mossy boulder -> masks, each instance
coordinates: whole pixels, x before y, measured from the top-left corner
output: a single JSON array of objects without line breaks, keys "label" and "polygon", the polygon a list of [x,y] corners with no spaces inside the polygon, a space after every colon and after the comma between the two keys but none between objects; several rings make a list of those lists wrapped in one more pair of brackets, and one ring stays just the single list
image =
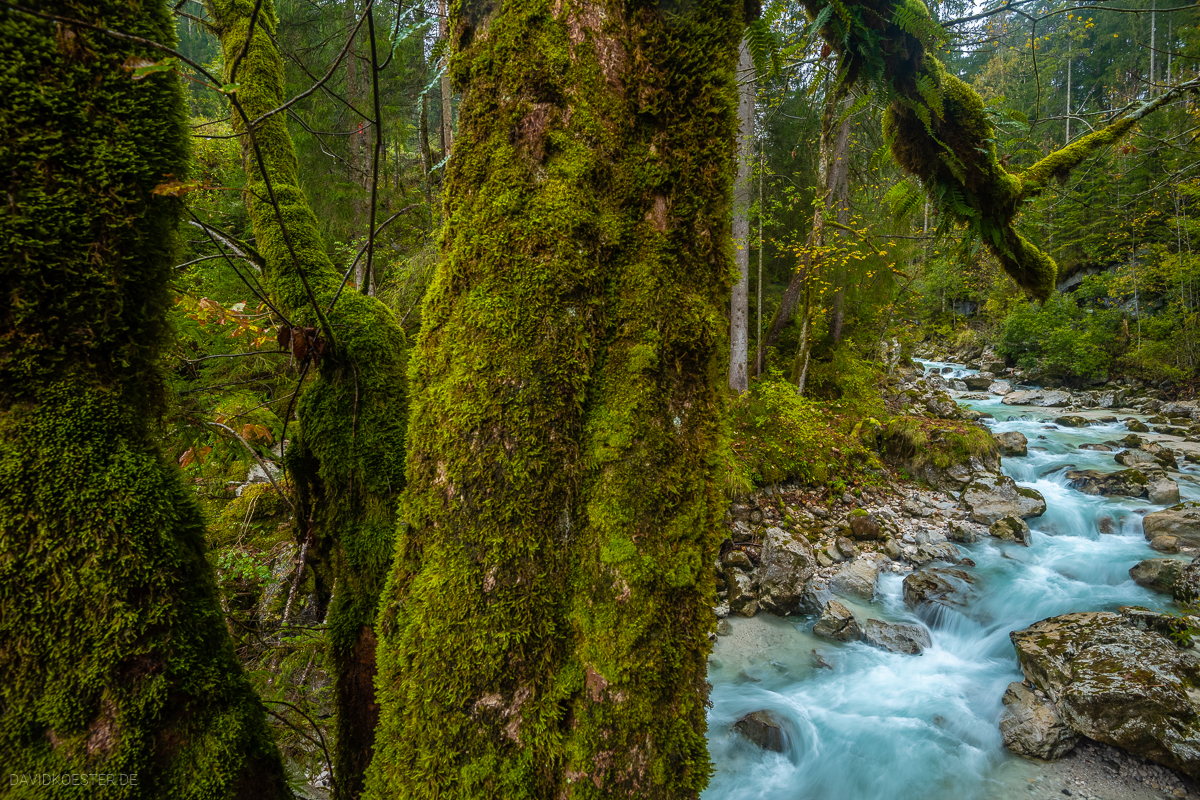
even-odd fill
[{"label": "mossy boulder", "polygon": [[1066,475],[1071,487],[1085,494],[1096,496],[1119,496],[1139,498],[1147,496],[1149,481],[1145,474],[1137,470],[1128,469],[1106,474],[1095,470],[1078,470],[1068,471]]},{"label": "mossy boulder", "polygon": [[1018,486],[1012,478],[1001,474],[977,476],[963,491],[962,501],[974,522],[989,525],[1004,517],[1012,516],[1024,519],[1041,516],[1047,508],[1044,497],[1035,490]]},{"label": "mossy boulder", "polygon": [[1028,546],[1030,533],[1027,523],[1019,517],[1013,516],[1006,516],[991,524],[989,531],[990,535],[1000,539]]},{"label": "mossy boulder", "polygon": [[1200,547],[1200,503],[1187,502],[1148,514],[1143,519],[1143,531],[1149,541],[1161,536],[1173,536],[1179,545],[1190,547]]},{"label": "mossy boulder", "polygon": [[1130,577],[1139,585],[1157,591],[1170,594],[1175,583],[1182,573],[1187,562],[1177,559],[1154,558],[1141,561],[1129,570]]},{"label": "mossy boulder", "polygon": [[1060,426],[1074,428],[1085,427],[1090,423],[1087,418],[1077,415],[1066,415],[1054,419],[1054,423]]}]

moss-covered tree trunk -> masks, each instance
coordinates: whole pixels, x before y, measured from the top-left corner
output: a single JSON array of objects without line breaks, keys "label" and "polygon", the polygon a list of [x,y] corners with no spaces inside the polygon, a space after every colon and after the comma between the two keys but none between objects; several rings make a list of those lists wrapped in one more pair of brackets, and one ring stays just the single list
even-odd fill
[{"label": "moss-covered tree trunk", "polygon": [[[0,763],[4,764],[5,798],[290,798],[278,750],[270,739],[264,713],[233,652],[204,548],[204,524],[196,503],[154,441],[154,423],[163,395],[158,361],[163,342],[180,201],[152,193],[155,187],[188,169],[183,99],[176,75],[160,72],[135,81],[132,69],[162,54],[79,26],[53,22],[0,7],[0,32],[6,47],[0,74],[0,165],[8,194],[0,216],[0,648]],[[171,43],[174,23],[160,2],[64,1],[37,3],[38,10]]]},{"label": "moss-covered tree trunk", "polygon": [[448,179],[443,258],[428,296],[411,374],[413,398],[406,493],[396,562],[380,612],[380,726],[368,785],[371,798],[691,798],[706,784],[710,766],[705,745],[705,667],[714,598],[711,565],[722,503],[713,477],[727,354],[725,306],[733,277],[730,214],[736,133],[736,63],[743,8],[736,2],[670,3],[507,0],[482,16],[468,3],[455,23],[454,79],[463,99]]},{"label": "moss-covered tree trunk", "polygon": [[[405,340],[397,319],[379,300],[346,288],[329,311],[342,278],[325,250],[316,219],[301,189],[295,152],[282,112],[268,117],[248,133],[241,114],[253,121],[278,107],[285,100],[281,58],[271,36],[277,23],[272,0],[262,2],[254,35],[247,37],[255,5],[254,0],[212,0],[209,6],[223,45],[226,79],[239,85],[232,119],[239,133],[248,181],[246,201],[272,300],[296,328],[323,329],[320,308],[336,341],[327,344],[315,383],[305,391],[298,408],[299,432],[286,460],[300,494],[299,537],[312,541],[307,551],[321,601],[331,601],[326,617],[337,695],[336,797],[357,798],[370,759],[378,711],[374,690],[376,606],[392,559],[397,501],[403,482],[406,393]],[[248,40],[245,57],[237,58]]]}]

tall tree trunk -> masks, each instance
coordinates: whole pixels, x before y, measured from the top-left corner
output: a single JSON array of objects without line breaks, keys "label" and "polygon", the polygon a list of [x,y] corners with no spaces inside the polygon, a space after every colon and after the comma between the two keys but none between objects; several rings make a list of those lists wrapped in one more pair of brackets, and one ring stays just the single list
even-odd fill
[{"label": "tall tree trunk", "polygon": [[[823,116],[820,148],[824,178],[822,182],[826,192],[826,215],[831,214],[840,226],[845,226],[849,220],[848,184],[850,118],[847,114],[852,100],[848,95],[841,98],[840,102],[827,103]],[[840,343],[844,321],[844,309],[847,278],[844,260],[836,259],[836,273],[829,276],[836,289],[831,303],[829,328],[831,341],[835,346]],[[819,246],[825,246],[828,235],[828,225],[822,225]],[[836,237],[844,237],[848,232],[842,227],[837,227],[832,234]],[[838,93],[834,92],[831,97],[836,100]]]},{"label": "tall tree trunk", "polygon": [[[374,695],[376,607],[392,557],[398,495],[403,486],[406,392],[404,336],[393,313],[377,299],[346,288],[330,312],[325,313],[337,294],[341,277],[326,253],[315,218],[300,187],[294,148],[283,114],[273,114],[240,140],[248,181],[246,201],[254,233],[266,265],[264,275],[277,307],[298,327],[337,331],[319,365],[319,377],[299,403],[300,431],[285,460],[298,488],[300,521],[311,520],[313,544],[306,551],[323,603],[333,597],[326,617],[338,705],[335,773],[337,798],[355,798],[361,790],[363,773],[371,758],[378,710]],[[249,50],[236,75],[241,108],[252,120],[278,106],[284,99],[280,56],[271,38],[276,22],[272,0],[264,0]],[[210,0],[210,13],[218,28],[228,70],[245,42],[254,3],[249,0]],[[245,131],[240,112],[233,110],[234,130]]]},{"label": "tall tree trunk", "polygon": [[754,143],[755,71],[748,45],[744,38],[739,46],[738,165],[734,186],[733,235],[735,246],[735,257],[739,278],[732,291],[730,311],[730,344],[728,377],[729,387],[740,393],[748,388],[748,359],[750,216],[753,147]]},{"label": "tall tree trunk", "polygon": [[[349,207],[351,216],[350,230],[352,239],[369,234],[365,232],[366,200],[366,188],[369,184],[367,150],[367,135],[372,132],[365,121],[347,109],[350,116],[351,133],[348,138],[348,166],[352,191]],[[364,96],[359,71],[362,67],[355,51],[356,42],[351,45],[345,58],[346,70],[346,98],[349,104],[362,109],[361,100]],[[344,6],[347,36],[356,30],[358,19],[357,0],[345,0]],[[366,259],[360,259],[355,269],[355,285],[361,288],[366,277]]]},{"label": "tall tree trunk", "polygon": [[705,705],[716,529],[724,508],[714,468],[724,393],[724,309],[730,287],[732,239],[729,221],[736,128],[734,75],[743,4],[729,0],[666,7],[610,0],[511,0],[484,18],[465,15],[455,20],[455,75],[463,78],[456,156],[448,167],[443,257],[427,298],[415,358],[408,478],[397,558],[380,611],[380,725],[368,793],[375,800],[402,798],[695,798],[708,780]]},{"label": "tall tree trunk", "polygon": [[[166,343],[171,274],[181,200],[153,193],[158,183],[186,177],[188,144],[184,98],[176,75],[159,73],[135,81],[121,65],[134,59],[159,60],[162,53],[79,26],[58,24],[0,7],[0,35],[6,43],[5,68],[0,74],[0,162],[8,196],[0,229],[0,540],[0,761],[12,777],[104,773],[137,774],[137,785],[110,789],[123,798],[290,798],[285,773],[261,706],[234,655],[205,548],[205,526],[195,499],[155,440],[164,392],[159,365]],[[38,10],[173,43],[174,21],[160,2],[45,0]],[[106,790],[47,785],[21,790],[4,776],[12,796],[60,798],[103,795]]]},{"label": "tall tree trunk", "polygon": [[[453,132],[452,101],[452,85],[450,72],[448,68],[449,58],[448,54],[442,58],[442,64],[443,72],[440,81],[441,107],[441,125],[443,152],[443,158],[449,157],[452,148]],[[439,0],[439,38],[446,42],[446,47],[450,48],[449,35],[449,24],[446,0]]]}]

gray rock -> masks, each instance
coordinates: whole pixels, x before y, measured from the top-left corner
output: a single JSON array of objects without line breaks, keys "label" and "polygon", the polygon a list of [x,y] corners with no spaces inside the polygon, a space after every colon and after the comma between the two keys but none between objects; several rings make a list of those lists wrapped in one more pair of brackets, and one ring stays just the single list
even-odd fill
[{"label": "gray rock", "polygon": [[818,565],[810,544],[803,536],[794,534],[777,527],[770,527],[765,532],[758,571],[759,579],[758,601],[763,609],[785,615],[797,612],[807,582],[813,575]]},{"label": "gray rock", "polygon": [[1028,546],[1030,532],[1028,526],[1023,519],[1013,516],[1008,516],[998,520],[991,525],[989,531],[990,535],[1003,540],[1016,542],[1023,545]]},{"label": "gray rock", "polygon": [[1015,387],[1007,380],[996,380],[987,386],[987,391],[991,394],[1005,396],[1013,392]]},{"label": "gray rock", "polygon": [[1143,530],[1147,539],[1152,540],[1159,536],[1166,535],[1175,537],[1180,546],[1200,547],[1200,503],[1188,502],[1148,514],[1143,519]]},{"label": "gray rock", "polygon": [[980,537],[975,529],[969,524],[961,521],[951,520],[948,524],[948,538],[955,542],[966,543],[972,543],[978,541]]},{"label": "gray rock", "polygon": [[827,581],[820,577],[813,577],[806,584],[801,599],[801,609],[808,614],[819,615],[827,603],[834,598]]},{"label": "gray rock", "polygon": [[1179,503],[1180,499],[1179,487],[1176,481],[1166,478],[1161,478],[1150,482],[1148,489],[1148,499],[1151,504],[1158,505],[1174,505]]},{"label": "gray rock", "polygon": [[1180,603],[1194,604],[1200,597],[1200,556],[1188,564],[1184,565],[1171,588],[1173,598]]},{"label": "gray rock", "polygon": [[949,382],[952,389],[959,391],[967,391],[968,389],[966,384],[962,380],[954,379]]},{"label": "gray rock", "polygon": [[1144,423],[1136,419],[1131,418],[1131,419],[1126,420],[1126,426],[1128,430],[1138,433],[1142,433],[1149,432],[1149,427]]},{"label": "gray rock", "polygon": [[813,628],[814,635],[843,642],[857,641],[862,638],[862,631],[852,612],[837,600],[831,600],[826,604]]},{"label": "gray rock", "polygon": [[1024,390],[1018,390],[1008,394],[1000,401],[1005,405],[1032,405],[1043,397],[1043,392],[1039,390],[1026,391]]},{"label": "gray rock", "polygon": [[1174,624],[1168,616],[1137,609],[1123,609],[1121,615],[1107,612],[1085,612],[1053,617],[1010,635],[1027,681],[1046,695],[1061,719],[1073,732],[1179,770],[1194,778],[1200,777],[1200,695],[1193,687],[1200,685],[1200,656],[1194,650],[1182,648],[1159,630]]},{"label": "gray rock", "polygon": [[966,571],[956,568],[929,568],[907,575],[903,582],[903,597],[906,604],[915,610],[930,604],[949,606],[965,606],[965,597],[978,579]]},{"label": "gray rock", "polygon": [[727,600],[731,612],[744,617],[752,617],[758,610],[758,600],[754,588],[753,578],[745,573],[735,570],[731,570],[726,577],[728,588]]},{"label": "gray rock", "polygon": [[997,380],[995,374],[988,372],[980,372],[974,375],[967,376],[962,379],[968,389],[974,391],[985,390]]},{"label": "gray rock", "polygon": [[1163,466],[1162,459],[1156,455],[1143,449],[1130,449],[1118,453],[1113,457],[1117,463],[1130,468],[1143,468],[1148,467],[1155,468]]},{"label": "gray rock", "polygon": [[1096,496],[1112,496],[1143,497],[1147,495],[1148,479],[1141,471],[1127,469],[1118,472],[1104,473],[1094,470],[1075,470],[1066,472],[1066,477],[1070,482],[1070,486],[1085,494]]},{"label": "gray rock", "polygon": [[1069,404],[1071,400],[1071,396],[1069,392],[1063,391],[1045,391],[1041,397],[1031,404],[1042,407],[1063,407]]},{"label": "gray rock", "polygon": [[1157,591],[1170,594],[1176,581],[1182,573],[1186,563],[1176,559],[1153,558],[1144,560],[1129,570],[1130,577],[1139,585]]},{"label": "gray rock", "polygon": [[836,594],[858,597],[869,601],[874,598],[878,574],[878,569],[874,562],[866,559],[858,559],[843,566],[834,576],[830,582],[830,589]]},{"label": "gray rock", "polygon": [[1074,747],[1079,738],[1062,720],[1053,704],[1039,697],[1021,682],[1012,682],[1001,700],[1006,708],[999,725],[1006,748],[1018,754],[1045,760],[1052,760],[1062,757]]},{"label": "gray rock", "polygon": [[732,549],[722,558],[722,566],[726,569],[740,569],[747,572],[753,570],[753,564],[749,557],[743,550],[737,549]]},{"label": "gray rock", "polygon": [[761,710],[747,714],[734,723],[733,729],[758,746],[762,749],[781,753],[786,752],[788,745],[788,738],[779,719],[771,711]]},{"label": "gray rock", "polygon": [[913,498],[907,496],[901,504],[901,508],[904,513],[913,517],[918,517],[929,516],[925,509]]},{"label": "gray rock", "polygon": [[1079,445],[1078,449],[1084,451],[1111,452],[1114,448],[1109,445],[1087,443]]},{"label": "gray rock", "polygon": [[1028,441],[1026,436],[1018,431],[1013,431],[992,435],[997,442],[1003,455],[1010,456],[1025,457],[1028,452]]},{"label": "gray rock", "polygon": [[853,512],[849,520],[851,534],[856,541],[874,541],[881,538],[882,530],[880,522],[872,514]]},{"label": "gray rock", "polygon": [[866,642],[889,652],[918,655],[933,644],[927,629],[919,625],[886,622],[871,618],[865,623],[864,636]]},{"label": "gray rock", "polygon": [[729,636],[732,632],[732,627],[728,619],[718,619],[716,627],[716,634],[719,636]]},{"label": "gray rock", "polygon": [[1153,550],[1160,552],[1173,553],[1179,552],[1179,540],[1175,536],[1165,535],[1158,535],[1150,541],[1149,547]]},{"label": "gray rock", "polygon": [[958,563],[963,556],[958,548],[948,542],[939,543],[923,543],[918,545],[916,552],[909,560],[918,565],[922,565],[937,561],[941,561],[953,563]]},{"label": "gray rock", "polygon": [[1040,516],[1045,513],[1046,503],[1042,495],[1037,491],[1023,487],[1019,487],[1013,479],[1005,475],[994,474],[976,477],[963,491],[962,501],[973,521],[988,525],[1006,516],[1016,516],[1024,519]]},{"label": "gray rock", "polygon": [[838,536],[836,539],[836,545],[837,549],[844,558],[849,559],[855,558],[861,553],[856,545],[848,538],[844,536]]},{"label": "gray rock", "polygon": [[901,559],[902,553],[899,543],[893,538],[890,538],[885,541],[883,548],[884,553],[893,561],[897,561]]}]

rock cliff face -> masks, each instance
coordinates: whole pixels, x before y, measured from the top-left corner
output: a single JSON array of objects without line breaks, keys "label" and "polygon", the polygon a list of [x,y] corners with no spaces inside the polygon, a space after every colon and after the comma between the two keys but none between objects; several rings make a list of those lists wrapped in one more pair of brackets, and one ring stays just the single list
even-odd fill
[{"label": "rock cliff face", "polygon": [[1122,608],[1120,613],[1084,612],[1050,618],[1010,634],[1028,687],[1026,692],[1010,690],[1007,714],[1001,724],[1006,744],[1015,752],[1046,758],[1061,753],[1072,735],[1080,735],[1125,749],[1134,754],[1184,772],[1195,779],[1200,773],[1200,653],[1177,643],[1171,635],[1196,622],[1135,608]]}]

